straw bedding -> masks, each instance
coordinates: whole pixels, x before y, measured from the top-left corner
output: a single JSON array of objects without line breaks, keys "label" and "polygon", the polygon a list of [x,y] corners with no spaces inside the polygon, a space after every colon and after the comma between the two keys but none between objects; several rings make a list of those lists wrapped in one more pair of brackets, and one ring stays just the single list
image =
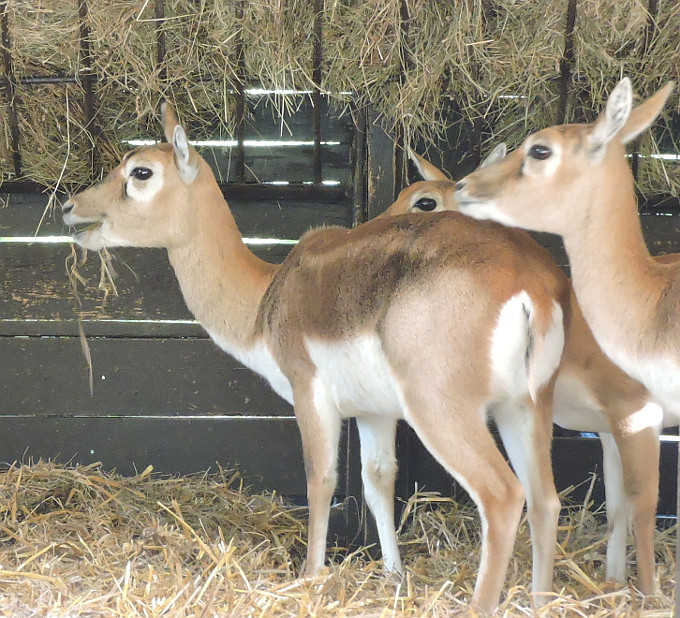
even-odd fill
[{"label": "straw bedding", "polygon": [[[305,510],[289,506],[277,495],[255,495],[242,487],[238,475],[221,469],[217,474],[172,478],[155,476],[149,468],[132,479],[105,472],[98,466],[66,466],[43,462],[13,467],[0,475],[0,614],[15,616],[132,616],[434,616],[471,615],[465,605],[474,583],[479,551],[478,519],[473,508],[432,494],[416,493],[406,504],[399,536],[407,572],[403,580],[384,575],[365,549],[348,552],[341,548],[329,548],[330,564],[322,575],[308,580],[296,579],[304,556],[306,532]],[[670,616],[672,586],[674,529],[657,532],[656,544],[661,594],[644,600],[631,589],[603,583],[604,525],[592,510],[576,507],[563,511],[555,579],[556,598],[536,616]],[[526,522],[522,523],[498,616],[533,616],[527,588],[530,578],[530,551]]]},{"label": "straw bedding", "polygon": [[[126,148],[122,140],[156,134],[155,114],[160,97],[168,98],[180,109],[193,137],[234,137],[235,92],[242,77],[248,86],[309,91],[313,88],[314,4],[311,0],[229,0],[163,0],[165,21],[155,20],[155,2],[86,1],[91,63],[80,53],[78,3],[55,0],[9,0],[7,10],[16,79],[38,75],[95,75],[96,126],[85,127],[80,86],[17,86],[17,103],[26,177],[49,186],[62,182],[89,184],[89,150],[96,145],[99,168],[107,169]],[[370,104],[380,113],[386,129],[403,132],[407,143],[442,136],[452,121],[440,113],[448,101],[461,110],[466,123],[477,121],[489,143],[505,139],[513,148],[529,131],[554,123],[558,103],[560,63],[564,55],[567,4],[561,0],[496,0],[472,2],[429,2],[410,0],[323,0],[321,90],[327,93],[337,113]],[[637,92],[647,96],[666,80],[680,78],[680,3],[662,0],[653,19],[647,14],[648,0],[578,0],[567,114],[568,121],[593,117],[622,73],[632,76]],[[638,183],[645,193],[679,193],[680,165],[644,158]],[[647,137],[640,148],[644,154],[671,148],[674,138],[667,129],[657,128],[655,141]],[[0,166],[6,178],[11,168],[9,128],[3,116],[0,126]],[[300,102],[291,97],[271,96],[267,102],[278,117]],[[166,51],[165,61],[157,62],[157,40],[162,34]],[[677,90],[665,113],[679,110]]]}]

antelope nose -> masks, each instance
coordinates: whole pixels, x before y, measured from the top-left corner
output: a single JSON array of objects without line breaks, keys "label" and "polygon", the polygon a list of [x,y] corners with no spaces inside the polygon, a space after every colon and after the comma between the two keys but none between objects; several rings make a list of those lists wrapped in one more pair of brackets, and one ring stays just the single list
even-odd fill
[{"label": "antelope nose", "polygon": [[73,201],[69,199],[69,200],[62,205],[62,215],[65,215],[71,212],[74,206],[74,205]]},{"label": "antelope nose", "polygon": [[466,186],[466,182],[464,181],[460,181],[456,183],[456,192],[460,192],[463,191]]}]

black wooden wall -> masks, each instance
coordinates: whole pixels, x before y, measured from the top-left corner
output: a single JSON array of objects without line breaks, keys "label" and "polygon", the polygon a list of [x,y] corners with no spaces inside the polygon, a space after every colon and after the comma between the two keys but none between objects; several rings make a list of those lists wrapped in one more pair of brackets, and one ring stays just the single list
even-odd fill
[{"label": "black wooden wall", "polygon": [[[249,484],[293,497],[305,495],[305,485],[300,442],[292,410],[258,377],[219,351],[187,312],[164,250],[116,249],[113,253],[117,295],[97,289],[102,263],[91,253],[78,270],[87,283],[73,288],[66,271],[73,252],[58,214],[48,214],[36,240],[32,239],[49,197],[43,194],[3,193],[0,221],[0,458],[5,463],[42,458],[89,463],[98,461],[127,475],[151,465],[160,473],[190,473],[220,466],[238,466]],[[334,144],[321,147],[323,183],[312,183],[314,149],[310,145],[311,105],[303,105],[289,124],[295,131],[288,139],[306,143],[298,146],[245,146],[245,164],[263,184],[234,183],[223,187],[244,237],[260,243],[250,247],[264,259],[280,263],[300,235],[310,227],[324,224],[351,225],[354,221],[373,216],[390,204],[402,180],[400,156],[391,137],[378,127],[370,110],[357,111],[358,130],[348,118],[338,119],[324,113],[324,140]],[[399,431],[400,474],[397,492],[405,498],[417,487],[452,492],[452,482],[406,427]],[[559,431],[554,444],[555,475],[559,489],[584,481],[591,472],[600,470],[599,441]],[[361,495],[357,435],[349,422],[341,442],[339,500]],[[642,220],[653,253],[678,252],[680,218],[647,214]],[[663,442],[660,513],[675,513],[676,442]],[[254,124],[252,140],[281,140],[265,114]],[[209,152],[208,161],[223,161],[219,172],[231,180],[228,148]],[[91,357],[93,393],[89,391],[89,366],[83,353],[79,322],[86,336]],[[541,237],[564,266],[567,261],[556,238]],[[600,485],[596,487],[595,501],[603,499]],[[345,526],[354,515],[342,514]]]}]

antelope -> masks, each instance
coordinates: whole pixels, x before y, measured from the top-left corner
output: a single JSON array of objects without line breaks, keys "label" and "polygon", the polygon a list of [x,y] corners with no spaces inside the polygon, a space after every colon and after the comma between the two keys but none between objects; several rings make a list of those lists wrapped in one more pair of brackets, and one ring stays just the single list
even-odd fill
[{"label": "antelope", "polygon": [[[680,261],[674,257],[656,261],[651,257],[645,244],[637,211],[632,172],[624,157],[624,146],[648,128],[660,113],[673,88],[671,81],[633,110],[631,81],[624,77],[611,92],[604,111],[594,123],[554,126],[530,135],[517,151],[485,168],[473,172],[458,183],[455,195],[461,212],[479,219],[492,219],[508,225],[558,234],[562,237],[569,260],[573,286],[581,308],[598,344],[611,360],[646,387],[668,413],[679,416],[680,406]],[[657,412],[640,417],[631,432],[658,425],[660,420]]]},{"label": "antelope", "polygon": [[[428,450],[467,491],[479,509],[482,527],[480,564],[471,604],[490,613],[498,604],[526,494],[533,549],[533,589],[540,604],[551,589],[559,501],[553,483],[550,459],[554,373],[562,354],[569,293],[558,267],[544,259],[528,269],[524,262],[543,250],[492,222],[481,223],[453,212],[426,218],[416,215],[377,219],[351,230],[333,226],[307,232],[281,265],[266,264],[247,249],[209,166],[191,146],[172,108],[163,103],[161,110],[166,143],[131,150],[104,180],[69,199],[62,207],[66,225],[89,224],[73,234],[74,243],[91,250],[120,246],[165,247],[189,309],[219,347],[267,379],[277,393],[293,405],[302,440],[309,509],[309,525],[305,575],[312,576],[323,566],[330,505],[336,483],[337,451],[342,419],[355,416],[359,432],[365,500],[375,518],[386,571],[403,572],[394,525],[395,432],[398,419],[408,421]],[[521,483],[501,454],[487,426],[487,415],[493,415]]]},{"label": "antelope", "polygon": [[[626,548],[628,521],[632,521],[636,544],[638,589],[644,594],[652,594],[656,590],[653,535],[654,531],[659,479],[659,425],[643,426],[642,431],[634,431],[645,418],[662,418],[661,425],[668,427],[677,424],[677,416],[666,414],[642,384],[628,376],[602,352],[585,320],[572,289],[571,294],[571,322],[566,334],[564,351],[556,378],[553,408],[554,422],[566,429],[599,433],[602,445],[607,519],[609,523],[606,563],[606,578],[622,583],[626,582]],[[409,150],[409,155],[425,181],[417,182],[402,190],[397,199],[380,217],[393,216],[411,212],[457,211],[456,183],[428,161]],[[481,164],[482,169],[506,156],[506,144],[499,144]],[[659,262],[669,263],[680,259],[678,255],[656,257]],[[526,232],[515,229],[511,232],[528,239]]]}]

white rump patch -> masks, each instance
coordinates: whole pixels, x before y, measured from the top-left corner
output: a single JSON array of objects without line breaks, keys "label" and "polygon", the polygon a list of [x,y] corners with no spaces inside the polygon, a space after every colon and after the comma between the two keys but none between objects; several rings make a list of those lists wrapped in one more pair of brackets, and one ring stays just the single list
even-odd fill
[{"label": "white rump patch", "polygon": [[[555,303],[553,309],[552,321],[542,341],[534,341],[534,305],[527,292],[523,291],[510,298],[501,309],[492,336],[491,354],[492,386],[497,395],[508,395],[514,398],[519,398],[528,394],[533,396],[552,376],[560,361],[564,343],[561,308]],[[540,355],[532,360],[531,355],[536,353]]]},{"label": "white rump patch", "polygon": [[563,316],[563,312],[561,306],[554,300],[550,325],[544,336],[540,357],[536,358],[533,367],[534,373],[530,387],[537,390],[547,383],[557,369],[561,360],[565,340]]},{"label": "white rump patch", "polygon": [[348,341],[334,342],[306,339],[305,344],[310,357],[317,369],[317,380],[321,381],[333,400],[343,418],[359,416],[366,414],[376,414],[398,418],[403,418],[399,387],[383,351],[380,340],[374,335],[365,335]]}]

